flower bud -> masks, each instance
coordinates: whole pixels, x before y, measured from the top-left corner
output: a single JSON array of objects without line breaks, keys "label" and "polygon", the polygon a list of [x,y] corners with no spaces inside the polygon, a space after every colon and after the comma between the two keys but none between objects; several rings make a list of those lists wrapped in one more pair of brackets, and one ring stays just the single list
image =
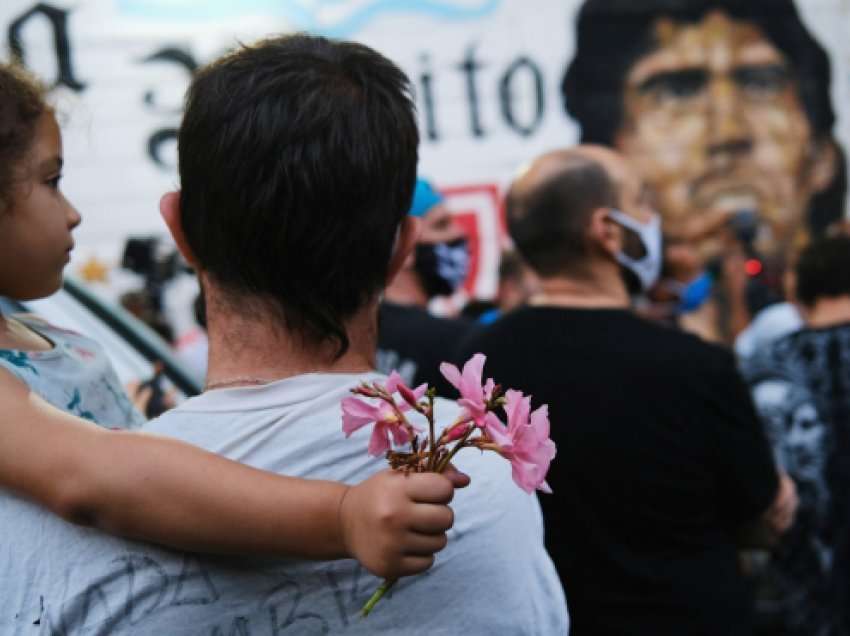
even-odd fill
[{"label": "flower bud", "polygon": [[419,405],[415,394],[412,389],[411,389],[403,383],[398,383],[397,390],[401,396],[405,401],[408,404],[413,408],[419,410]]},{"label": "flower bud", "polygon": [[356,388],[351,389],[351,393],[358,395],[361,395],[365,397],[375,398],[380,397],[378,393],[375,389],[364,382]]},{"label": "flower bud", "polygon": [[446,443],[448,443],[459,440],[464,436],[469,429],[469,422],[462,422],[464,423],[457,424],[451,427],[445,434],[445,439]]}]

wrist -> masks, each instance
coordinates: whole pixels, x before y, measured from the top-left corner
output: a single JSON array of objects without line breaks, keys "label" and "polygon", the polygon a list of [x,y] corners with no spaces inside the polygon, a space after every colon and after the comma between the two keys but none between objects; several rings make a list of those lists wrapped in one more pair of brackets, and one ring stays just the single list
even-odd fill
[{"label": "wrist", "polygon": [[346,504],[353,486],[343,485],[338,497],[336,521],[336,543],[341,554],[346,558],[356,558],[349,544],[349,534]]}]

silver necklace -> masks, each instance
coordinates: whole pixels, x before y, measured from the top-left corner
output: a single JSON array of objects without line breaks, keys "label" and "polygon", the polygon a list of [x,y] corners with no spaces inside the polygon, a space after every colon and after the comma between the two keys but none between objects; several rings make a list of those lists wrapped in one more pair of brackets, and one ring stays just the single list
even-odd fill
[{"label": "silver necklace", "polygon": [[238,386],[252,386],[269,384],[275,380],[255,377],[238,377],[233,379],[219,381],[205,384],[204,390],[208,390]]}]

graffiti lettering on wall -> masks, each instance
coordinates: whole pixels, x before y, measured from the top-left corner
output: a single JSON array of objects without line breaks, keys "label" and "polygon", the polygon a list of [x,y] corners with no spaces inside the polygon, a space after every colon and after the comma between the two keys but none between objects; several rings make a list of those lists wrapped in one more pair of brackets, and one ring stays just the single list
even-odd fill
[{"label": "graffiti lettering on wall", "polygon": [[68,16],[69,12],[43,3],[39,3],[10,23],[8,30],[8,45],[13,58],[26,65],[25,49],[22,36],[23,27],[28,23],[39,18],[47,21],[53,36],[53,43],[57,66],[57,76],[51,84],[52,88],[61,85],[78,92],[84,89],[85,85],[76,78],[71,57],[71,47],[68,31]]},{"label": "graffiti lettering on wall", "polygon": [[[527,56],[520,56],[507,66],[499,78],[495,92],[500,105],[500,112],[505,125],[520,136],[530,136],[539,128],[545,113],[545,87],[543,73],[540,66]],[[472,137],[481,138],[487,135],[487,128],[482,124],[481,111],[482,97],[478,74],[485,64],[476,54],[475,46],[468,46],[462,60],[458,62],[455,68],[463,76],[468,111],[469,133]],[[433,142],[439,141],[441,137],[436,114],[434,88],[437,78],[430,69],[428,55],[422,55],[422,69],[418,76],[418,82],[421,93],[419,106],[425,117],[427,139]],[[520,96],[516,88],[523,75],[530,80],[533,86],[532,98],[534,103],[532,116],[526,121],[522,121],[516,111],[515,105]]]},{"label": "graffiti lettering on wall", "polygon": [[[463,82],[468,122],[468,136],[475,138],[484,138],[492,131],[482,120],[482,101],[491,99],[491,95],[498,101],[503,127],[522,137],[529,137],[540,127],[545,115],[545,83],[542,67],[527,55],[519,55],[504,68],[494,86],[481,86],[480,71],[488,64],[478,53],[474,45],[469,45],[463,56],[453,67],[458,79]],[[18,17],[10,24],[8,32],[9,46],[12,56],[26,64],[27,53],[22,31],[30,22],[42,21],[47,24],[53,35],[56,75],[49,83],[53,87],[64,86],[76,92],[84,92],[88,86],[80,77],[81,70],[75,66],[73,58],[73,38],[69,28],[69,11],[44,3],[39,3]],[[420,57],[420,66],[413,72],[417,96],[425,124],[424,137],[428,142],[439,143],[443,138],[436,100],[437,86],[443,79],[433,69],[429,54],[423,53]],[[176,138],[176,127],[179,110],[158,108],[155,90],[146,90],[142,97],[145,108],[175,117],[173,124],[151,131],[148,140],[148,158],[162,168],[170,170],[174,168],[165,157],[162,147]],[[153,51],[135,64],[163,63],[175,65],[186,72],[187,86],[193,72],[203,63],[188,49],[170,46]],[[529,96],[533,105],[521,112],[517,105]],[[523,95],[523,86],[531,86],[531,96]]]}]

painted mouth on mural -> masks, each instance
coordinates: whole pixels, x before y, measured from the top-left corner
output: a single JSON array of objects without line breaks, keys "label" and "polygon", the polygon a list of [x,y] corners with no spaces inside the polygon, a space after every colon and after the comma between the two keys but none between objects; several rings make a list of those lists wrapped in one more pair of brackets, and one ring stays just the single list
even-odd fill
[{"label": "painted mouth on mural", "polygon": [[734,211],[743,210],[758,210],[763,198],[759,192],[752,184],[739,182],[717,182],[712,179],[697,186],[694,190],[693,202],[699,208],[705,209]]}]

